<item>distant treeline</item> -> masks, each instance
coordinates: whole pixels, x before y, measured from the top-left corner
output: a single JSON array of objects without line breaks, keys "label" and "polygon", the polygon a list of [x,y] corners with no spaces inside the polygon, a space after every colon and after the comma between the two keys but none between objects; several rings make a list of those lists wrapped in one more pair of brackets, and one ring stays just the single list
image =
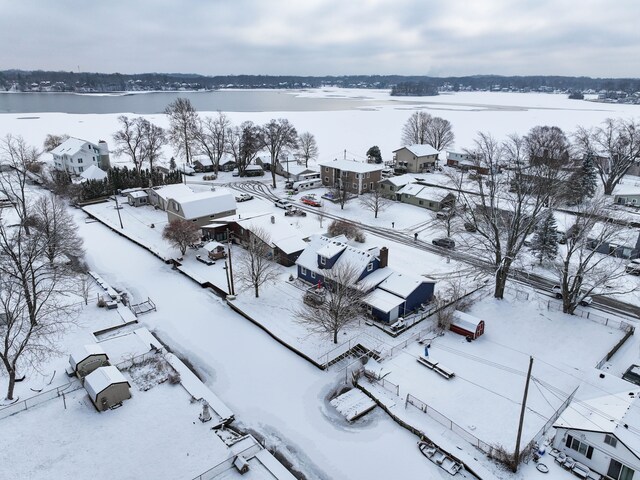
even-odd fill
[{"label": "distant treeline", "polygon": [[390,96],[431,96],[438,95],[438,87],[434,84],[421,81],[416,82],[401,82],[396,85],[392,86]]},{"label": "distant treeline", "polygon": [[272,76],[258,75],[206,76],[194,74],[177,74],[149,73],[128,75],[122,74],[6,70],[0,72],[0,90],[33,91],[104,92],[147,90],[190,90],[236,88],[272,88],[276,89],[299,88],[312,88],[324,86],[333,86],[355,88],[393,88],[398,95],[408,95],[411,89],[423,89],[427,92],[432,92],[432,88],[439,90],[497,90],[501,89],[543,91],[555,90],[568,91],[620,91],[631,93],[640,91],[640,78],[602,78],[547,76],[512,76],[480,75],[461,77],[444,77],[381,75],[312,76]]}]

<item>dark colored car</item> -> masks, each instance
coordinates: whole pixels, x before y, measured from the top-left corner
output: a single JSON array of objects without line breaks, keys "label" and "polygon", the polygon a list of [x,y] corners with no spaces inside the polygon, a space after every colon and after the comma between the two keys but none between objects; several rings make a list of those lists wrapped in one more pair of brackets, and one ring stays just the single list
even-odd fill
[{"label": "dark colored car", "polygon": [[439,238],[434,240],[433,239],[432,244],[437,246],[450,249],[454,249],[455,247],[455,241],[449,238]]}]

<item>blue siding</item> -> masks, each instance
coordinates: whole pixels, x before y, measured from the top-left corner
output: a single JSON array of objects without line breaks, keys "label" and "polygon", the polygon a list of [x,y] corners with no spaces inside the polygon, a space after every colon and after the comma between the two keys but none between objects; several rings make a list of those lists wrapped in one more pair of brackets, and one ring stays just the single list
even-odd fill
[{"label": "blue siding", "polygon": [[400,307],[400,317],[419,308],[422,304],[430,302],[433,296],[435,283],[433,282],[424,282],[419,286],[406,298],[404,303]]},{"label": "blue siding", "polygon": [[326,263],[324,265],[320,263],[322,258],[321,255],[317,255],[317,261],[318,267],[324,269],[328,269],[332,268],[343,252],[342,251],[340,252],[334,256],[326,259]]},{"label": "blue siding", "polygon": [[358,279],[358,281],[359,281],[378,269],[380,264],[378,257],[374,257],[371,263],[373,264],[373,269],[369,272],[366,267]]},{"label": "blue siding", "polygon": [[298,274],[298,278],[303,280],[311,284],[317,285],[319,281],[324,285],[324,276],[319,274],[315,274],[315,279],[311,275],[313,272],[307,269],[306,268],[306,273],[302,274],[302,268],[299,264],[297,267]]},{"label": "blue siding", "polygon": [[376,319],[383,322],[388,323],[390,319],[390,312],[384,312],[380,310],[376,309],[372,307],[371,310],[371,315]]}]

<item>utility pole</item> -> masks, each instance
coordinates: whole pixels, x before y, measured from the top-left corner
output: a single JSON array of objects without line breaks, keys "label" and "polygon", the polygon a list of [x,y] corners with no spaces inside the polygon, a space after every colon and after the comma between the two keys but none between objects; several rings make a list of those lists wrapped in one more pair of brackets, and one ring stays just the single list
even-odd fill
[{"label": "utility pole", "polygon": [[225,270],[226,280],[227,282],[228,294],[231,294],[231,286],[229,276],[229,270],[227,261],[225,260],[223,269]]},{"label": "utility pole", "polygon": [[530,355],[530,361],[527,376],[523,398],[521,410],[518,430],[513,462],[513,472],[516,473],[518,468],[519,462],[520,449],[521,437],[522,432],[527,399],[528,391],[531,375],[533,361],[533,357]]},{"label": "utility pole", "polygon": [[226,231],[227,237],[228,257],[228,261],[230,285],[230,295],[235,295],[235,292],[233,276],[232,262],[231,249],[231,235],[228,227]]},{"label": "utility pole", "polygon": [[118,201],[118,195],[117,191],[114,190],[114,196],[116,204],[116,210],[118,214],[119,221],[121,229],[123,229],[123,225],[121,217],[119,204]]}]

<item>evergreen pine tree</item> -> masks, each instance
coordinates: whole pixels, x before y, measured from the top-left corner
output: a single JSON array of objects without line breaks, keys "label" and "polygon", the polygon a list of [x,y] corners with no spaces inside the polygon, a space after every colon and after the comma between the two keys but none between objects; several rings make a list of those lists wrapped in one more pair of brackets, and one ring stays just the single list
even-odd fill
[{"label": "evergreen pine tree", "polygon": [[531,250],[535,252],[540,264],[546,259],[551,260],[555,258],[558,252],[558,238],[557,225],[552,210],[548,210],[546,214],[541,219],[536,226],[531,246]]},{"label": "evergreen pine tree", "polygon": [[581,188],[583,195],[582,201],[583,200],[591,198],[595,195],[598,181],[596,170],[593,159],[590,155],[586,155],[583,160],[583,164],[581,170]]}]

